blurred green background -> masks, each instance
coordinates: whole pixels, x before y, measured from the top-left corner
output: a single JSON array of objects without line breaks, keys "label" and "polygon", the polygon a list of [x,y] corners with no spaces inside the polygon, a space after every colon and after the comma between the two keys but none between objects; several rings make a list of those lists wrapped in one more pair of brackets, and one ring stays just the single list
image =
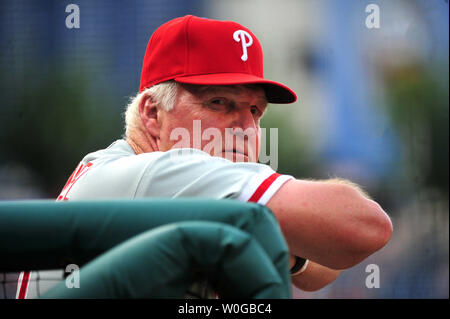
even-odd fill
[{"label": "blurred green background", "polygon": [[[0,139],[0,200],[7,200],[57,197],[70,174],[85,154],[107,146],[123,134],[123,112],[128,101],[138,90],[141,63],[148,39],[156,27],[170,19],[187,14],[236,21],[250,28],[258,37],[265,51],[265,77],[287,84],[297,92],[299,100],[291,105],[272,105],[262,121],[263,128],[278,128],[277,171],[300,178],[323,179],[333,177],[347,178],[361,185],[390,215],[394,224],[394,234],[388,245],[357,266],[344,272],[335,283],[317,292],[307,293],[294,288],[294,298],[448,298],[448,228],[449,134],[448,1],[427,0],[395,1],[288,1],[251,0],[243,1],[129,1],[125,2],[95,1],[21,1],[1,0],[0,5],[0,81],[2,133]],[[75,2],[80,8],[80,29],[67,29],[65,6]],[[381,275],[380,288],[367,288],[365,267],[370,264],[379,265]],[[371,13],[365,10],[370,3],[379,6],[379,28],[369,28],[365,21]]]}]

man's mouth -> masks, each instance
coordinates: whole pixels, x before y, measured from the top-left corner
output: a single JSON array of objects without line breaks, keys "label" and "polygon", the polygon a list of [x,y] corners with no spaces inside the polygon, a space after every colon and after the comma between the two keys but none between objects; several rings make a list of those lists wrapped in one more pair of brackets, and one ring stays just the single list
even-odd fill
[{"label": "man's mouth", "polygon": [[239,151],[235,149],[231,149],[233,150],[225,150],[221,153],[224,153],[225,157],[226,158],[227,158],[226,154],[232,154],[232,159],[242,159],[246,161],[248,161],[248,157],[247,153]]}]

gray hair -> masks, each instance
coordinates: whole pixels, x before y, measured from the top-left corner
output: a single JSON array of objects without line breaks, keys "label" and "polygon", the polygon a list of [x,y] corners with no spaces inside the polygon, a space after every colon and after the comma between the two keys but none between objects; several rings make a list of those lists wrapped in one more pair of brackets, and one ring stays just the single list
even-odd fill
[{"label": "gray hair", "polygon": [[144,90],[131,98],[127,106],[124,114],[125,120],[125,137],[129,137],[130,132],[134,129],[140,126],[140,121],[139,106],[143,98],[149,96],[156,105],[162,109],[167,112],[173,109],[176,99],[178,88],[178,84],[174,81],[169,81],[165,82],[162,82]]}]

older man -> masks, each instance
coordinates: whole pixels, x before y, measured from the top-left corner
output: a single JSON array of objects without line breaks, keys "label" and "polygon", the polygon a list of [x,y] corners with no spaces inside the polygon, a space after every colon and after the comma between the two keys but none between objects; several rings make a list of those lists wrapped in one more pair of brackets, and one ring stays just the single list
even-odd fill
[{"label": "older man", "polygon": [[95,199],[93,198],[192,197],[228,198],[259,203],[270,208],[278,220],[291,252],[292,281],[298,288],[309,291],[316,290],[333,281],[343,269],[352,267],[384,246],[391,237],[392,225],[389,218],[382,208],[351,182],[342,180],[313,181],[296,179],[291,176],[278,174],[268,166],[257,163],[261,142],[260,120],[270,103],[291,103],[296,101],[296,94],[285,85],[264,79],[262,51],[259,41],[251,31],[238,23],[187,16],[169,21],[156,30],[149,41],[143,63],[140,90],[127,107],[125,138],[117,141],[107,148],[87,155],[75,170],[57,200]]}]

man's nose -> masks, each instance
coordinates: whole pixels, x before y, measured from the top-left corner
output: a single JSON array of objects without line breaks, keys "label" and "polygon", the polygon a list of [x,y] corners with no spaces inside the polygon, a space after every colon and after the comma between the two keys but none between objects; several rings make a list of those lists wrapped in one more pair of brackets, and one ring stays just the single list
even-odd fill
[{"label": "man's nose", "polygon": [[242,128],[243,130],[250,129],[255,129],[257,128],[257,124],[255,120],[254,116],[251,111],[251,109],[241,109],[233,114],[233,118],[231,124],[231,128]]}]

